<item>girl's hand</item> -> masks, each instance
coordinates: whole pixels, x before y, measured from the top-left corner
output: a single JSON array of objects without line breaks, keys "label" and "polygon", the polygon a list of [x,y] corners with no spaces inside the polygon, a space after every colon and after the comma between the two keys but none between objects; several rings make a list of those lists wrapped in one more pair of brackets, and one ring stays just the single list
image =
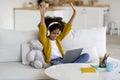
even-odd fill
[{"label": "girl's hand", "polygon": [[46,3],[45,2],[41,2],[40,4],[40,8],[41,18],[43,15],[43,18],[45,14],[47,9],[48,8]]}]

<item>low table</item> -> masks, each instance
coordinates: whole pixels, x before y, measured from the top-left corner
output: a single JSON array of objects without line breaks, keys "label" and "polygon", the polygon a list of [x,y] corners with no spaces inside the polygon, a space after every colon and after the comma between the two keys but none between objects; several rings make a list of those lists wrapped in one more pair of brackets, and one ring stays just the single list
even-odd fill
[{"label": "low table", "polygon": [[75,63],[63,64],[52,66],[48,68],[45,70],[45,74],[51,78],[51,79],[60,80],[120,80],[120,60],[114,59],[115,58],[110,58],[109,61],[113,61],[118,64],[117,68],[113,71],[111,72],[107,72],[105,68],[100,70],[99,68],[96,73],[82,73],[80,69],[82,68],[80,67],[90,67],[92,63]]}]

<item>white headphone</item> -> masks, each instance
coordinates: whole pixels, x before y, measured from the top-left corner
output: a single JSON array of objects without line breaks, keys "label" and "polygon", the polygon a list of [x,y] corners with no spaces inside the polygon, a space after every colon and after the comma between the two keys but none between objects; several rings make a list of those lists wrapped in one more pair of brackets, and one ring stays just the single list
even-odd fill
[{"label": "white headphone", "polygon": [[60,24],[61,25],[59,22],[53,22],[48,25],[47,36],[50,36],[50,32],[49,29],[52,25],[56,24]]}]

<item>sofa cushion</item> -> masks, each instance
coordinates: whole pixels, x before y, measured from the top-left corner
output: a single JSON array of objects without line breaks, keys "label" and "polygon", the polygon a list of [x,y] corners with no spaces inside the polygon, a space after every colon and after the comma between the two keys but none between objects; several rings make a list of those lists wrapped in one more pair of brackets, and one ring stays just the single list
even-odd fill
[{"label": "sofa cushion", "polygon": [[15,61],[20,61],[21,54],[20,53],[20,45],[15,44],[17,45],[12,44],[14,45],[10,45],[4,44],[6,45],[0,45],[0,62],[4,62]]},{"label": "sofa cushion", "polygon": [[21,61],[21,44],[24,43],[28,42],[29,41],[34,39],[38,39],[38,31],[18,31],[6,30],[2,29],[4,30],[0,30],[0,62],[16,61]]},{"label": "sofa cushion", "polygon": [[0,30],[0,43],[1,45],[10,44],[20,44],[24,42],[27,42],[31,40],[38,39],[38,31],[19,31],[5,30]]},{"label": "sofa cushion", "polygon": [[[95,46],[98,52],[99,57],[100,56],[104,55],[105,52],[106,54],[106,28],[104,27],[100,27],[98,28],[88,29],[72,30],[68,36],[62,41],[62,45],[65,51],[73,49],[88,47]],[[1,53],[0,58],[0,62],[16,61],[20,61],[22,60],[21,51],[22,53],[21,49],[21,45],[22,43],[26,43],[31,40],[38,39],[38,31],[18,31],[4,30],[0,30],[0,49],[1,47],[0,51]]]},{"label": "sofa cushion", "polygon": [[21,62],[8,62],[4,63],[0,63],[0,80],[35,80],[46,79],[44,80],[50,79],[44,74],[44,70],[46,69],[36,69],[30,66],[21,64]]},{"label": "sofa cushion", "polygon": [[106,28],[104,27],[100,27],[96,28],[86,29],[76,30],[72,30],[64,40],[63,38],[62,44],[65,51],[72,49],[80,48],[89,47],[94,47],[92,46],[96,47],[97,51],[99,56],[103,56],[106,52]]}]

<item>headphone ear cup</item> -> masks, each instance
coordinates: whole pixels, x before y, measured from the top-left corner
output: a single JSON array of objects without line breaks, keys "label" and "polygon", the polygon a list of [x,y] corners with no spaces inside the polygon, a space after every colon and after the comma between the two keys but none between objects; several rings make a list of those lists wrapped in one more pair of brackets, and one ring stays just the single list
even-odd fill
[{"label": "headphone ear cup", "polygon": [[61,31],[58,33],[61,34]]},{"label": "headphone ear cup", "polygon": [[47,36],[50,36],[50,31],[48,29],[47,34]]}]

